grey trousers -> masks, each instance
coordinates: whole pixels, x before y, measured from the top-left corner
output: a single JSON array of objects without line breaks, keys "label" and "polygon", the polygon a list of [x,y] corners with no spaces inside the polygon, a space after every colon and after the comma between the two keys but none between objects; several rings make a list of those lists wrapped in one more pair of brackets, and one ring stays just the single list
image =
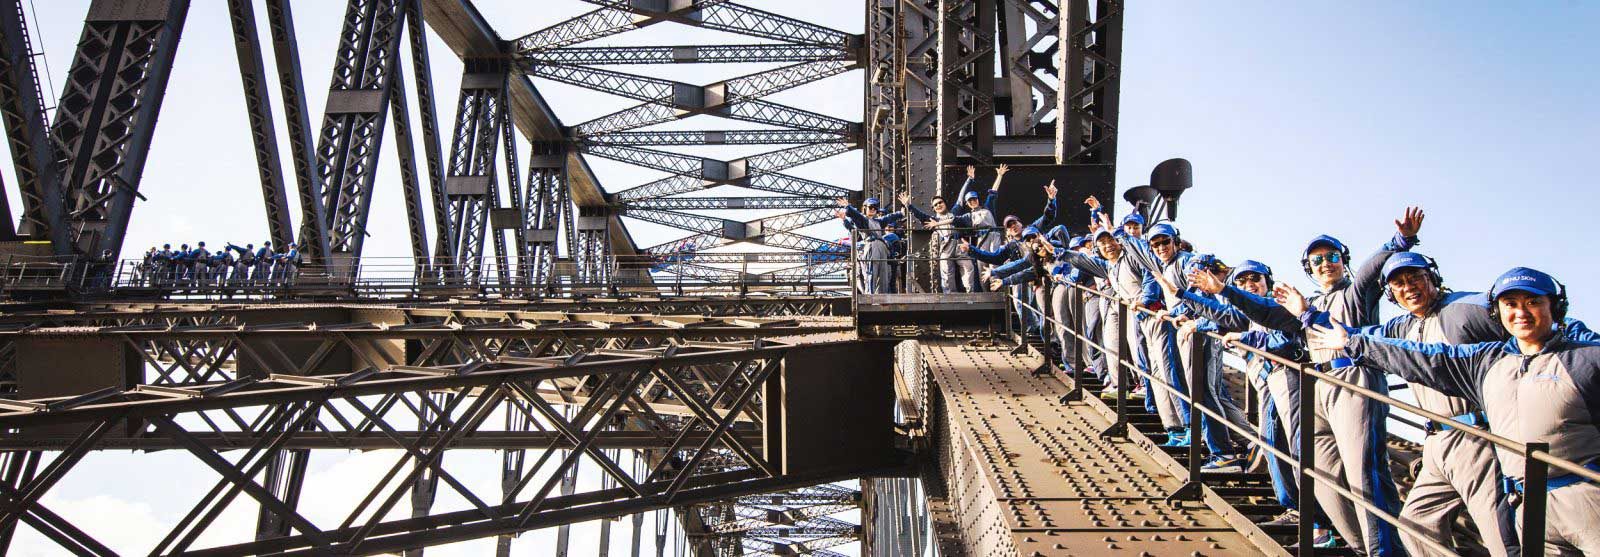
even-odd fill
[{"label": "grey trousers", "polygon": [[[1386,406],[1323,381],[1316,384],[1313,464],[1316,469],[1340,480],[1345,488],[1391,513],[1398,511],[1398,496],[1387,466],[1386,425],[1388,410]],[[1315,494],[1319,505],[1345,541],[1355,548],[1365,548],[1368,555],[1393,554],[1400,544],[1394,526],[1358,508],[1323,482],[1316,482]],[[1381,393],[1389,392],[1383,374],[1358,365],[1328,370],[1328,374],[1347,382]]]},{"label": "grey trousers", "polygon": [[1068,330],[1067,326],[1072,324],[1081,308],[1075,306],[1071,302],[1072,285],[1055,285],[1052,291],[1050,305],[1052,317],[1058,321],[1054,326],[1056,338],[1060,345],[1064,360],[1063,366],[1070,365],[1070,355],[1080,347],[1076,338]]},{"label": "grey trousers", "polygon": [[[1428,436],[1423,442],[1422,469],[1402,508],[1400,516],[1410,526],[1431,534],[1432,539],[1447,541],[1454,539],[1456,518],[1465,511],[1479,531],[1486,547],[1477,547],[1497,557],[1520,555],[1512,509],[1499,484],[1499,468],[1492,444],[1457,430],[1446,430]],[[1402,533],[1402,542],[1411,556],[1452,555],[1431,550],[1413,537]]]},{"label": "grey trousers", "polygon": [[[1170,383],[1172,379],[1169,366],[1174,366],[1178,369],[1182,369],[1181,361],[1169,361],[1175,355],[1167,348],[1169,342],[1173,346],[1177,346],[1176,333],[1173,327],[1158,319],[1148,317],[1139,321],[1139,326],[1143,331],[1149,367],[1148,373],[1155,379]],[[1146,397],[1152,397],[1163,426],[1168,429],[1183,427],[1187,414],[1186,407],[1174,396],[1173,392],[1154,380],[1150,384],[1152,392],[1146,393]],[[1181,388],[1183,383],[1173,384]]]},{"label": "grey trousers", "polygon": [[977,272],[974,259],[957,255],[950,255],[938,254],[937,266],[939,270],[940,290],[945,293],[967,292],[971,293],[982,292],[977,283]]},{"label": "grey trousers", "polygon": [[[1547,496],[1546,523],[1546,555],[1574,556],[1583,555],[1600,555],[1600,501],[1600,486],[1592,482],[1582,482],[1550,491]],[[1519,505],[1517,523],[1521,523],[1521,509]]]},{"label": "grey trousers", "polygon": [[890,266],[887,260],[888,252],[886,244],[880,240],[870,240],[862,244],[859,248],[859,257],[863,260],[858,262],[860,277],[860,287],[865,293],[874,294],[889,293],[892,279]]}]

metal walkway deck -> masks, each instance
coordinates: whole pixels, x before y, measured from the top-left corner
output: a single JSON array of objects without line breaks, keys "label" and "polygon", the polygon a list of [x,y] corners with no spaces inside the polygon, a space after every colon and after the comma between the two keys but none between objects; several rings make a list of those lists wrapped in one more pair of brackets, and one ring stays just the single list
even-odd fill
[{"label": "metal walkway deck", "polygon": [[1164,499],[1183,483],[1132,443],[1107,441],[1098,434],[1110,424],[1090,407],[1080,404],[1065,406],[1058,401],[1068,388],[1054,377],[1030,375],[1040,360],[1011,354],[1008,348],[972,346],[958,340],[923,341],[920,354],[939,390],[943,410],[931,416],[940,431],[938,456],[947,494],[946,502],[962,535],[941,535],[942,554],[1047,556],[1064,555],[1262,555],[1262,551],[1212,509],[1195,503],[1173,508]]}]

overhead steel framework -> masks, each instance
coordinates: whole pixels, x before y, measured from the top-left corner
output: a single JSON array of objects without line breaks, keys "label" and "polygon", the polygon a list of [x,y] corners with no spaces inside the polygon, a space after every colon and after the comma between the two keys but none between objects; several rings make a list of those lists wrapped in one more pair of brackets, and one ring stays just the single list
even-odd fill
[{"label": "overhead steel framework", "polygon": [[[498,554],[509,555],[531,529],[559,527],[557,555],[573,544],[567,524],[631,516],[630,528],[602,521],[601,533],[647,547],[642,517],[656,512],[655,547],[675,534],[694,555],[833,554],[830,548],[867,539],[879,556],[909,547],[882,534],[915,538],[913,518],[884,504],[920,498],[906,483],[928,448],[908,445],[892,378],[886,345],[858,341],[849,328],[850,299],[809,292],[811,278],[847,276],[849,248],[816,226],[836,219],[836,198],[953,193],[961,166],[1015,161],[1108,167],[1115,163],[1122,7],[1116,0],[868,0],[859,34],[726,0],[581,0],[593,8],[564,22],[488,21],[469,0],[345,0],[334,51],[303,51],[289,0],[228,0],[226,6],[256,174],[218,196],[262,200],[267,234],[277,245],[297,241],[307,260],[299,292],[268,293],[248,302],[127,300],[134,293],[81,280],[30,304],[0,303],[0,549],[25,526],[73,553],[113,554],[93,524],[70,521],[44,498],[93,450],[178,451],[211,475],[207,490],[162,536],[155,553],[236,554],[421,553],[426,546],[495,537]],[[58,98],[45,99],[35,27],[20,0],[0,0],[0,118],[12,156],[20,207],[0,206],[0,253],[48,257],[90,278],[120,255],[135,203],[168,188],[142,179],[191,0],[92,0]],[[425,299],[371,299],[354,287],[370,237],[400,233],[371,227],[373,199],[396,191],[405,203],[408,288]],[[318,454],[391,449],[396,457],[332,522],[309,516],[302,491]],[[860,76],[860,118],[804,105],[793,92]],[[565,120],[540,89],[556,83],[616,97],[616,109]],[[438,107],[431,39],[464,63],[453,112]],[[656,26],[722,34],[728,43],[635,45],[626,32]],[[224,510],[237,503],[257,506],[253,533],[202,548]],[[333,61],[327,101],[318,111],[308,100],[302,55]],[[639,183],[605,185],[589,163],[598,156],[654,175]],[[806,167],[860,149],[863,174],[817,179]],[[472,482],[462,451],[496,450],[498,482]],[[744,63],[736,76],[680,78],[676,67]],[[681,235],[635,238],[627,223],[670,227]],[[683,279],[722,288],[717,296],[673,291]],[[781,286],[752,295],[741,288],[753,276]],[[321,296],[317,303],[278,304],[271,296]]]}]

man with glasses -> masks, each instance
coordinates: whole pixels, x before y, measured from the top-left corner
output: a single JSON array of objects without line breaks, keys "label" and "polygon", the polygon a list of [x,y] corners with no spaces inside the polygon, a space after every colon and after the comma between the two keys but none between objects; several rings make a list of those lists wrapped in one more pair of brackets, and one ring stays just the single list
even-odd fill
[{"label": "man with glasses", "polygon": [[[1314,436],[1316,450],[1312,456],[1313,466],[1338,478],[1346,489],[1391,515],[1399,511],[1398,495],[1389,470],[1386,444],[1388,406],[1324,381],[1316,385]],[[1302,268],[1322,289],[1308,301],[1308,308],[1327,313],[1331,318],[1360,327],[1377,325],[1379,299],[1383,291],[1381,269],[1391,256],[1415,246],[1424,215],[1421,210],[1412,206],[1396,224],[1397,232],[1392,240],[1363,262],[1351,278],[1348,270],[1349,250],[1341,241],[1323,234],[1310,241],[1302,256]],[[1316,498],[1336,530],[1348,543],[1374,556],[1401,554],[1400,543],[1394,526],[1367,512],[1363,512],[1332,487],[1318,481]],[[1226,288],[1220,293],[1255,322],[1291,335],[1302,335],[1311,312],[1296,313],[1273,301],[1234,288]],[[1335,350],[1310,350],[1311,361],[1328,365],[1327,373],[1343,381],[1386,395],[1389,387],[1382,373],[1360,362],[1336,357]],[[1288,285],[1278,284],[1275,293],[1283,293]]]},{"label": "man with glasses", "polygon": [[[1569,301],[1564,287],[1549,274],[1519,266],[1497,277],[1489,292],[1491,314],[1510,335],[1510,340],[1472,344],[1428,343],[1351,333],[1336,319],[1328,327],[1313,325],[1307,332],[1308,345],[1315,350],[1333,351],[1347,358],[1357,358],[1447,396],[1460,397],[1482,409],[1490,431],[1517,443],[1548,442],[1549,454],[1600,473],[1600,343],[1568,339],[1563,330]],[[1547,492],[1545,530],[1548,553],[1563,555],[1600,555],[1600,486],[1578,475],[1552,467],[1545,485]],[[1494,450],[1509,493],[1523,494],[1526,460],[1522,452],[1495,445]]]},{"label": "man with glasses", "polygon": [[[1160,304],[1159,288],[1149,272],[1125,255],[1125,249],[1102,219],[1093,224],[1091,234],[1098,256],[1068,250],[1059,254],[1067,262],[1090,276],[1106,280],[1115,299],[1137,306],[1154,307]],[[1131,350],[1142,344],[1140,323],[1147,317],[1136,311],[1127,311],[1131,318],[1124,323],[1122,317],[1124,313],[1120,304],[1109,303],[1103,307],[1101,338],[1106,349],[1105,362],[1107,375],[1106,388],[1102,396],[1114,396],[1121,379],[1123,367],[1130,362],[1139,362],[1134,365],[1144,370],[1149,368],[1132,354],[1121,354],[1122,339]],[[1146,397],[1146,407],[1153,413],[1158,413],[1155,402]],[[1092,197],[1084,202],[1094,208],[1100,204]]]}]

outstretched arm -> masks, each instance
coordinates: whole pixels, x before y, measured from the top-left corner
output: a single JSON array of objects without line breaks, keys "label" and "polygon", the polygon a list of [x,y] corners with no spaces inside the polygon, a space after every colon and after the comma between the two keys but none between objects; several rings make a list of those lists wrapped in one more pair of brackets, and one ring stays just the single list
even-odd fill
[{"label": "outstretched arm", "polygon": [[1047,224],[1056,220],[1057,214],[1057,190],[1054,179],[1044,188],[1047,195],[1047,203],[1041,215],[1032,224],[1033,227],[1043,230]]},{"label": "outstretched arm", "polygon": [[1359,359],[1375,368],[1396,374],[1411,382],[1429,387],[1451,396],[1465,397],[1482,406],[1483,400],[1481,389],[1482,379],[1505,345],[1500,342],[1459,345],[1439,343],[1425,343],[1360,335],[1351,336],[1342,326],[1326,327],[1318,326],[1307,331],[1307,345],[1309,349],[1342,350],[1348,357]]},{"label": "outstretched arm", "polygon": [[1072,250],[1058,251],[1057,258],[1094,277],[1104,279],[1108,277],[1108,265],[1103,259],[1092,257]]}]

